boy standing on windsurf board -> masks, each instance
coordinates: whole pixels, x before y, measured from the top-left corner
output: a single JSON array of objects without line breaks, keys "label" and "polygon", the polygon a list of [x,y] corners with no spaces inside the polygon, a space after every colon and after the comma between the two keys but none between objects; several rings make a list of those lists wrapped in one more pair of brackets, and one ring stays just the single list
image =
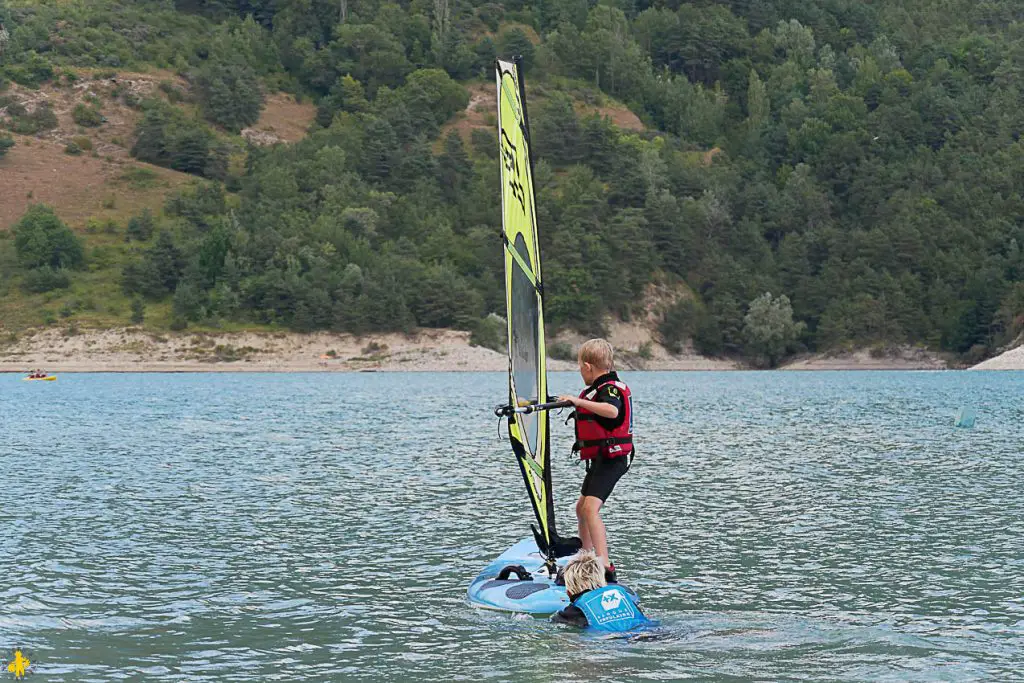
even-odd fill
[{"label": "boy standing on windsurf board", "polygon": [[614,371],[613,350],[611,344],[602,339],[591,339],[581,346],[578,356],[579,371],[583,380],[588,386],[577,396],[561,395],[558,400],[571,402],[574,406],[576,442],[573,449],[586,464],[587,470],[576,506],[579,536],[584,550],[592,549],[605,568],[608,581],[616,581],[615,568],[609,558],[606,529],[600,515],[600,510],[618,481],[629,468],[634,453],[632,436],[633,422],[631,392]]}]

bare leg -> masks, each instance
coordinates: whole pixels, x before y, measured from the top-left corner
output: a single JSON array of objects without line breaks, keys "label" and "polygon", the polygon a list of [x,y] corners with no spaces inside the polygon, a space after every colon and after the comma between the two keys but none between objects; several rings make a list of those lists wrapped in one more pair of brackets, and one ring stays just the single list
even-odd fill
[{"label": "bare leg", "polygon": [[581,548],[585,550],[593,549],[593,544],[589,529],[583,514],[584,505],[586,498],[581,495],[578,499],[576,506],[576,513],[578,521],[578,535],[581,541]]},{"label": "bare leg", "polygon": [[601,499],[593,496],[586,496],[581,499],[577,506],[581,529],[585,526],[588,536],[588,541],[592,542],[595,553],[606,567],[610,565],[605,526],[598,512],[604,503]]}]

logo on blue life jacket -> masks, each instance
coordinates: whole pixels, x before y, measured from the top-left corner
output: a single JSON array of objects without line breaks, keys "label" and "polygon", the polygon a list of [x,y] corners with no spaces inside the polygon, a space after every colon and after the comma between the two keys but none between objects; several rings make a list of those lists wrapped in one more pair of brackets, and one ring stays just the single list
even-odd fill
[{"label": "logo on blue life jacket", "polygon": [[619,607],[622,601],[622,594],[617,590],[613,590],[605,593],[601,598],[601,605],[604,610],[607,611],[613,610]]},{"label": "logo on blue life jacket", "polygon": [[596,624],[591,624],[597,626],[634,618],[638,615],[630,602],[619,589],[611,588],[601,594],[600,599],[601,613],[595,612]]},{"label": "logo on blue life jacket", "polygon": [[648,621],[627,591],[616,586],[606,586],[583,594],[573,603],[583,612],[587,619],[589,628],[597,630],[622,632],[646,625]]}]

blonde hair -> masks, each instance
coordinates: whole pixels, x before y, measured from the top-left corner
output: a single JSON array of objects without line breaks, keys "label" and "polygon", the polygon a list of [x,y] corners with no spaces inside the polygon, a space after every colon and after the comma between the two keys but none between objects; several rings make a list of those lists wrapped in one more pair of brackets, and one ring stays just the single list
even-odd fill
[{"label": "blonde hair", "polygon": [[566,565],[563,573],[567,594],[576,595],[588,590],[596,589],[607,585],[605,577],[605,569],[601,561],[592,550],[582,550],[575,554]]},{"label": "blonde hair", "polygon": [[589,363],[598,369],[613,370],[614,368],[613,348],[609,342],[603,339],[596,338],[587,341],[581,345],[578,354],[578,360],[582,363],[584,362]]}]

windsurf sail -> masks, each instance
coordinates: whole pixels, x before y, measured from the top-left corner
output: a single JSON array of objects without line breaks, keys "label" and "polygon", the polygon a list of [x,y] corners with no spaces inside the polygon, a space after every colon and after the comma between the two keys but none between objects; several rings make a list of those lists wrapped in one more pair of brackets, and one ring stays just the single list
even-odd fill
[{"label": "windsurf sail", "polygon": [[498,120],[502,192],[502,235],[504,244],[509,370],[509,405],[495,411],[507,418],[510,441],[518,461],[537,521],[534,531],[538,546],[552,562],[561,552],[561,543],[556,532],[552,490],[548,408],[561,404],[548,403],[543,306],[543,291],[536,217],[529,132],[521,65],[518,59],[512,62],[497,60]]}]

